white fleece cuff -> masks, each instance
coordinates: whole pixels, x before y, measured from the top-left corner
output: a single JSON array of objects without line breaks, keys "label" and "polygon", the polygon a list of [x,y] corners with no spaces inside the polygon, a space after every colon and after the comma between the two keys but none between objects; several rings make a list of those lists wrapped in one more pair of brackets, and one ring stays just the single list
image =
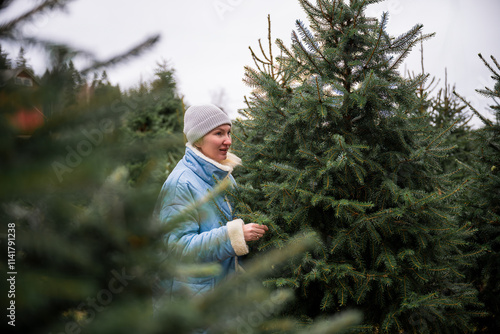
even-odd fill
[{"label": "white fleece cuff", "polygon": [[249,253],[249,249],[245,241],[243,231],[243,227],[244,223],[242,219],[238,219],[227,222],[227,229],[231,244],[237,256],[245,255]]}]

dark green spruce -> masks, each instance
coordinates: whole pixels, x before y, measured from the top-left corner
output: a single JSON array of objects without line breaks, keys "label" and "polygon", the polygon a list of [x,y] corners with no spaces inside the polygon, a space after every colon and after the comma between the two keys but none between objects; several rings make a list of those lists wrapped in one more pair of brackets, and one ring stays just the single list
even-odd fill
[{"label": "dark green spruce", "polygon": [[486,112],[480,112],[456,93],[482,121],[482,127],[473,130],[471,135],[472,141],[475,145],[475,149],[470,154],[470,159],[462,163],[462,169],[467,172],[471,181],[464,198],[465,206],[461,216],[463,221],[470,222],[478,231],[475,235],[474,240],[484,251],[481,256],[467,272],[469,278],[480,292],[479,299],[485,306],[488,315],[477,319],[477,328],[483,332],[494,333],[500,331],[500,302],[498,297],[500,292],[500,142],[500,65],[493,55],[490,59],[486,59],[480,54],[480,58],[489,70],[493,81],[493,87],[486,87],[476,91],[480,94],[491,99],[492,103]]},{"label": "dark green spruce", "polygon": [[289,47],[281,40],[276,40],[277,50],[273,48],[269,32],[269,50],[260,55],[252,52],[256,68],[247,67],[244,80],[253,90],[235,130],[235,153],[244,158],[244,169],[238,177],[241,191],[236,196],[239,200],[241,217],[247,221],[268,224],[270,232],[260,245],[261,249],[281,248],[296,232],[315,231],[317,236],[315,249],[287,262],[284,270],[277,271],[265,282],[269,286],[294,288],[297,299],[286,312],[310,322],[320,316],[348,309],[358,309],[364,313],[364,324],[358,328],[361,332],[392,333],[448,333],[472,331],[471,317],[481,310],[476,289],[466,281],[463,271],[478,255],[466,247],[474,231],[469,224],[460,224],[456,214],[461,210],[455,197],[464,187],[465,180],[454,181],[441,168],[441,162],[451,149],[442,143],[450,128],[435,129],[428,114],[420,111],[416,90],[426,77],[422,75],[407,80],[397,70],[414,45],[432,36],[422,34],[423,26],[418,24],[396,38],[386,32],[388,13],[377,19],[365,16],[366,6],[380,1],[299,0],[309,20],[309,26],[298,20]]}]

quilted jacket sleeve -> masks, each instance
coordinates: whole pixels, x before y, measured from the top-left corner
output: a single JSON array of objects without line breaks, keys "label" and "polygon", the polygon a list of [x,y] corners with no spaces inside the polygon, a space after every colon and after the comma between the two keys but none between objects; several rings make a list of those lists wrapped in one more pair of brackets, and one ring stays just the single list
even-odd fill
[{"label": "quilted jacket sleeve", "polygon": [[[163,191],[159,221],[163,224],[173,223],[174,219],[178,219],[180,214],[183,217],[174,229],[164,236],[164,240],[167,245],[169,251],[180,257],[188,256],[202,262],[219,262],[236,255],[242,255],[248,253],[248,249],[243,239],[243,246],[241,246],[241,239],[243,238],[241,220],[229,222],[226,226],[219,226],[208,231],[204,232],[200,232],[200,226],[204,219],[209,219],[204,213],[203,207],[197,206],[195,197],[187,184],[179,183],[168,191]],[[241,236],[238,234],[241,229]],[[246,252],[242,251],[246,248]]]}]

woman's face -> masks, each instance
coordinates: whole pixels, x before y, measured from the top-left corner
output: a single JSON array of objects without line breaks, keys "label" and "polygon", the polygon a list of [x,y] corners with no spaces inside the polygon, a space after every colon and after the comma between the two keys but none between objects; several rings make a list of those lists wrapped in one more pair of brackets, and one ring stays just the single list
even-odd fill
[{"label": "woman's face", "polygon": [[204,155],[218,162],[224,161],[227,157],[228,150],[231,145],[231,127],[228,123],[217,127],[205,135],[200,142],[195,145]]}]

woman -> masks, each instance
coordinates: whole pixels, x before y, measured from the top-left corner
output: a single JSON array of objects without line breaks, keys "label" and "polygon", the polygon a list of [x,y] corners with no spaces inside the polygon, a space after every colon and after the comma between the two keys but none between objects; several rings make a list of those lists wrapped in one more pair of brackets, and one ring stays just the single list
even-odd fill
[{"label": "woman", "polygon": [[156,214],[161,224],[168,224],[180,213],[197,203],[196,209],[188,210],[187,218],[163,238],[170,253],[181,258],[188,254],[200,262],[206,263],[215,262],[220,264],[221,272],[217,275],[205,277],[181,277],[161,281],[160,285],[163,295],[158,301],[165,298],[169,299],[178,292],[187,292],[194,296],[210,290],[227,275],[237,270],[238,264],[238,257],[249,253],[247,242],[258,240],[268,229],[265,225],[245,224],[242,219],[235,219],[232,206],[227,197],[222,194],[217,195],[202,205],[199,204],[222,180],[228,178],[234,186],[234,180],[231,174],[234,167],[242,161],[229,151],[231,144],[231,121],[225,112],[213,105],[199,105],[188,108],[184,117],[184,133],[188,141],[184,156],[167,178],[163,186],[158,200]]}]

